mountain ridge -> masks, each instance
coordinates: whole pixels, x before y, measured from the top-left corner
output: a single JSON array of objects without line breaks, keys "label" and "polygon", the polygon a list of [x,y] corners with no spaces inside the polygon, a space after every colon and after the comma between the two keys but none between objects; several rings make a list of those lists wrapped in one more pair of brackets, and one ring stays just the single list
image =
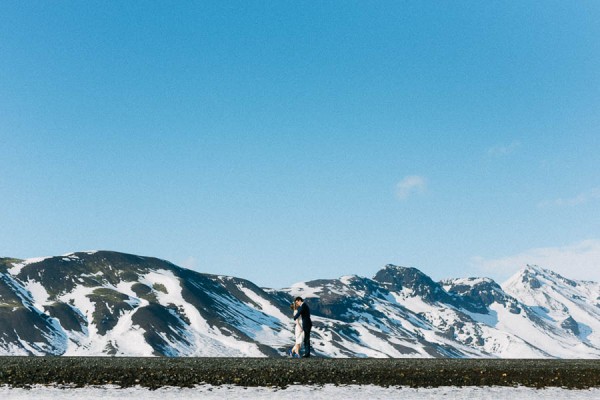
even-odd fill
[{"label": "mountain ridge", "polygon": [[178,266],[166,260],[110,251],[90,251],[24,260],[0,257],[0,355],[201,356],[282,357],[293,342],[290,304],[295,295],[305,297],[313,313],[314,328],[311,337],[316,355],[328,357],[440,357],[561,358],[600,358],[600,283],[568,279],[550,270],[535,266],[527,266],[501,285],[489,278],[454,278],[437,282],[416,268],[387,264],[371,278],[355,275],[301,282],[282,289],[262,288],[243,278],[201,273]]}]

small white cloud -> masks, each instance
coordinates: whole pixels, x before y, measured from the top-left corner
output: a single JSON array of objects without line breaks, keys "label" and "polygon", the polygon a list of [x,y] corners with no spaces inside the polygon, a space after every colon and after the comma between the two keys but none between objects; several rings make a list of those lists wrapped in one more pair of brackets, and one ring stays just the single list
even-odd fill
[{"label": "small white cloud", "polygon": [[498,278],[505,279],[529,264],[538,266],[552,270],[568,278],[580,280],[590,280],[600,282],[600,239],[589,239],[581,242],[561,247],[534,248],[515,255],[494,259],[486,259],[482,257],[473,257],[472,262],[474,267],[485,274],[491,274]]},{"label": "small white cloud", "polygon": [[488,155],[494,157],[501,157],[509,155],[515,152],[519,148],[521,147],[521,143],[518,141],[514,141],[508,145],[500,145],[489,148],[487,152]]},{"label": "small white cloud", "polygon": [[427,183],[426,179],[423,177],[415,175],[410,175],[412,176],[407,176],[399,182],[396,186],[396,194],[399,199],[404,200],[414,193],[422,193],[426,189]]},{"label": "small white cloud", "polygon": [[553,207],[572,207],[585,204],[595,200],[600,200],[600,188],[594,188],[586,192],[581,193],[573,197],[567,198],[560,198],[553,200],[540,202],[538,206],[542,208]]}]

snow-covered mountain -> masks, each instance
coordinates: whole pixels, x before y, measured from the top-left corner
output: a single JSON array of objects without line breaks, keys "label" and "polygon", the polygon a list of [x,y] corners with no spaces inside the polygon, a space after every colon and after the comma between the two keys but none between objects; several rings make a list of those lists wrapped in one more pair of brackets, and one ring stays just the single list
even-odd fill
[{"label": "snow-covered mountain", "polygon": [[263,289],[244,279],[195,272],[159,259],[106,251],[73,253],[64,256],[25,260],[0,258],[0,355],[27,355],[218,356],[282,356],[293,341],[290,304],[296,295],[305,297],[312,310],[314,326],[311,338],[316,354],[327,357],[413,357],[600,358],[600,284],[569,280],[551,271],[529,266],[515,275],[502,286],[488,278],[462,278],[436,282],[418,269],[387,265],[372,278],[346,276],[338,279],[303,282],[284,289]]}]

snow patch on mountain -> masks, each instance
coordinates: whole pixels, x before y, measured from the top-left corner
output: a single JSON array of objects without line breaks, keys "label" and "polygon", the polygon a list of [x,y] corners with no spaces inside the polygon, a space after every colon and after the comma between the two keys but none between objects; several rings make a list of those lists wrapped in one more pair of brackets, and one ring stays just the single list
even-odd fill
[{"label": "snow patch on mountain", "polygon": [[28,265],[38,263],[44,261],[44,260],[52,258],[53,257],[50,256],[46,257],[40,257],[27,259],[17,263],[12,263],[12,267],[8,268],[9,275],[10,274],[14,276],[18,275],[21,271],[22,269]]}]

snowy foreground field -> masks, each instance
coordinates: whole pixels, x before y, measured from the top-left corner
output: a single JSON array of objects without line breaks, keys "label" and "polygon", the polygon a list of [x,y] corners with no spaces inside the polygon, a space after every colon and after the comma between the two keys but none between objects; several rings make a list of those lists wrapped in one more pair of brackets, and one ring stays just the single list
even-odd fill
[{"label": "snowy foreground field", "polygon": [[155,390],[137,387],[123,389],[109,386],[78,388],[61,388],[36,385],[28,389],[0,386],[0,398],[4,400],[57,400],[80,399],[92,400],[99,399],[128,399],[160,400],[227,399],[291,399],[295,400],[304,398],[333,400],[338,399],[403,399],[407,400],[440,399],[450,400],[459,399],[501,399],[513,400],[517,398],[528,399],[564,399],[600,399],[600,388],[573,390],[557,388],[536,389],[521,387],[446,387],[430,388],[384,387],[369,385],[358,385],[290,386],[285,389],[258,387],[220,386],[203,385],[192,388],[162,388]]}]

